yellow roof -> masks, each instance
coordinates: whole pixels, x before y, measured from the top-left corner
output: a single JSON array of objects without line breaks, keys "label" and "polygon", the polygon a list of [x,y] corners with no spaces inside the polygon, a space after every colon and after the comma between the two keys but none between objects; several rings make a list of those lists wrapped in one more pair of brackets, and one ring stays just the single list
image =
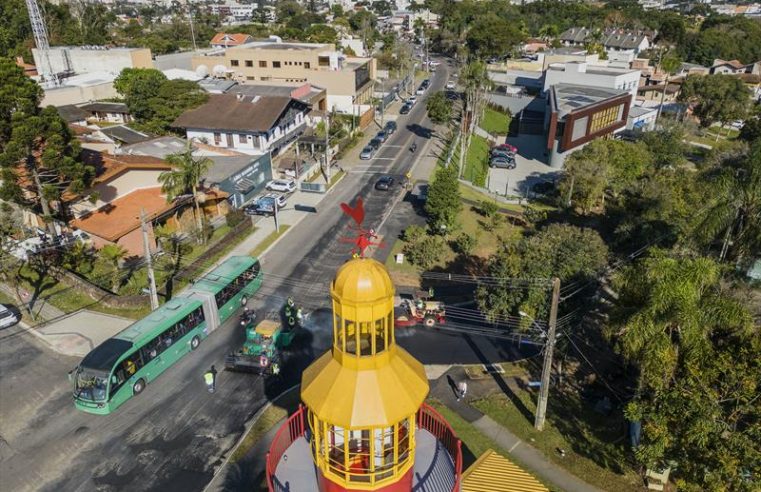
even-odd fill
[{"label": "yellow roof", "polygon": [[531,475],[517,466],[509,460],[490,449],[482,455],[463,473],[460,492],[550,492],[547,488]]},{"label": "yellow roof", "polygon": [[385,266],[373,258],[356,258],[347,262],[339,269],[331,286],[331,291],[334,295],[339,297],[342,302],[354,303],[371,303],[394,296],[394,287]]},{"label": "yellow roof", "polygon": [[391,425],[415,413],[424,401],[429,389],[428,381],[422,364],[403,349],[393,345],[384,356],[389,356],[389,362],[376,367],[360,368],[343,365],[328,351],[305,370],[302,376],[301,399],[320,419],[345,428],[353,428]]},{"label": "yellow roof", "polygon": [[257,326],[255,332],[265,337],[272,337],[276,331],[280,328],[280,323],[276,321],[270,320],[262,320]]}]

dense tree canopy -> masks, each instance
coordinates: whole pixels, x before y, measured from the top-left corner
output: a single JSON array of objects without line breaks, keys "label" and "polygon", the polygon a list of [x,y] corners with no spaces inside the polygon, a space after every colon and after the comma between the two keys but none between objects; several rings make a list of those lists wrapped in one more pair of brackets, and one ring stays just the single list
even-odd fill
[{"label": "dense tree canopy", "polygon": [[447,166],[439,167],[436,171],[433,181],[430,185],[425,207],[426,212],[429,218],[429,223],[434,231],[438,231],[443,229],[450,230],[456,225],[458,214],[462,208],[461,196],[459,190],[458,171],[455,165],[451,164]]},{"label": "dense tree canopy", "polygon": [[693,112],[700,120],[701,126],[706,127],[710,126],[714,123],[726,124],[734,120],[744,118],[749,110],[750,102],[750,92],[742,80],[735,76],[719,74],[715,75],[691,75],[686,78],[682,85],[679,99],[693,104]]}]

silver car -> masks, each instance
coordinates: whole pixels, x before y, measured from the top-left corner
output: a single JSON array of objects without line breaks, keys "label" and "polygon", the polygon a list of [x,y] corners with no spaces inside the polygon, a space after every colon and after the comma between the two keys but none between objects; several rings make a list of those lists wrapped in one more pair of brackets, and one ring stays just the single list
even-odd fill
[{"label": "silver car", "polygon": [[283,192],[289,193],[295,191],[296,185],[294,181],[290,180],[273,180],[266,184],[266,188],[267,190]]},{"label": "silver car", "polygon": [[19,317],[4,305],[0,304],[0,328],[4,328],[9,327],[15,325],[19,321]]},{"label": "silver car", "polygon": [[362,150],[360,154],[360,159],[365,160],[373,159],[372,158],[376,151],[375,147],[371,145],[366,145]]}]

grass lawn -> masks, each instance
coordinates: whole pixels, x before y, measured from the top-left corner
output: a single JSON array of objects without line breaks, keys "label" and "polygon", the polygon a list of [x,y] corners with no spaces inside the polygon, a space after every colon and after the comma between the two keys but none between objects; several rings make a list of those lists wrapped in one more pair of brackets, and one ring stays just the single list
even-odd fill
[{"label": "grass lawn", "polygon": [[489,145],[486,139],[476,135],[472,135],[470,147],[467,150],[465,158],[465,169],[463,174],[463,178],[477,186],[485,187],[488,174],[488,165]]},{"label": "grass lawn", "polygon": [[251,427],[230,456],[230,463],[234,464],[242,459],[255,444],[270,430],[283,419],[296,410],[300,399],[299,391],[295,390],[289,392],[273,402],[271,406],[263,412],[255,423]]},{"label": "grass lawn", "polygon": [[251,251],[250,255],[254,257],[259,257],[263,252],[289,229],[291,225],[284,224],[280,226],[280,232],[276,232],[274,231],[268,236],[257,246]]},{"label": "grass lawn", "polygon": [[341,170],[339,170],[339,171],[332,175],[331,177],[331,181],[328,187],[329,190],[333,185],[334,185],[345,175],[345,171]]},{"label": "grass lawn", "polygon": [[[451,426],[462,443],[463,459],[463,472],[480,456],[486,451],[491,449],[519,465],[521,464],[503,448],[502,448],[488,436],[484,434],[436,399],[430,399],[426,402],[430,405],[444,417]],[[544,484],[554,492],[561,492],[546,483]],[[524,466],[524,471],[530,471]]]},{"label": "grass lawn", "polygon": [[[551,460],[584,480],[605,490],[639,490],[642,484],[641,479],[629,465],[622,465],[631,455],[626,448],[621,415],[614,413],[607,417],[597,414],[590,405],[580,400],[576,395],[553,390],[548,407],[548,419],[543,432],[536,431],[533,427],[536,395],[519,389],[514,398],[509,399],[501,392],[476,401],[471,404],[513,432],[522,439],[530,442]],[[555,449],[561,448],[566,451],[566,457],[560,457]]]},{"label": "grass lawn", "polygon": [[492,108],[488,107],[484,110],[484,114],[479,126],[488,133],[495,135],[507,135],[510,121],[510,117],[506,113],[500,112]]}]

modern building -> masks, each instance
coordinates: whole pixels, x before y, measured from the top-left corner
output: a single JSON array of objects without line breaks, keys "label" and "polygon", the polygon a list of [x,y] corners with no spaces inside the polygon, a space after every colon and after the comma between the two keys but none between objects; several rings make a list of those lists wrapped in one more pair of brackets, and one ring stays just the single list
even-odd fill
[{"label": "modern building", "polygon": [[[150,48],[113,48],[102,46],[83,46],[79,47],[63,46],[53,46],[47,51],[53,73],[66,74],[81,74],[99,72],[106,72],[117,75],[125,68],[153,68]],[[40,51],[33,47],[32,51],[36,67],[44,66]]]},{"label": "modern building", "polygon": [[296,139],[307,127],[306,115],[310,112],[308,105],[291,97],[269,96],[246,96],[242,94],[211,95],[206,103],[196,108],[186,111],[173,122],[173,127],[185,129],[188,140],[196,140],[212,146],[230,149],[247,154],[256,155],[271,152],[275,155]]},{"label": "modern building", "polygon": [[418,491],[456,492],[460,490],[462,455],[460,442],[445,419],[424,402],[430,388],[423,366],[396,343],[394,327],[394,287],[385,267],[375,259],[358,257],[345,262],[338,271],[330,287],[333,310],[333,347],[316,360],[302,375],[301,396],[304,405],[285,422],[275,436],[266,459],[266,480],[270,491],[326,492],[357,491],[409,492]]},{"label": "modern building", "polygon": [[241,84],[288,85],[308,83],[326,90],[328,109],[353,114],[357,105],[371,104],[376,65],[373,58],[346,57],[331,44],[296,43],[282,42],[278,37],[267,41],[257,41],[231,48],[212,51],[204,55],[193,57],[193,69],[198,69],[214,76],[234,80]]},{"label": "modern building", "polygon": [[545,73],[544,86],[544,92],[549,91],[551,87],[559,83],[589,87],[615,89],[629,92],[633,104],[636,97],[641,75],[640,70],[625,68],[615,68],[599,65],[594,65],[583,62],[567,62],[550,65]]},{"label": "modern building", "polygon": [[550,87],[547,97],[548,108],[545,114],[545,133],[547,138],[546,147],[549,157],[549,164],[554,168],[561,168],[568,154],[594,139],[607,136],[626,127],[632,102],[630,92],[623,90],[557,83]]}]

